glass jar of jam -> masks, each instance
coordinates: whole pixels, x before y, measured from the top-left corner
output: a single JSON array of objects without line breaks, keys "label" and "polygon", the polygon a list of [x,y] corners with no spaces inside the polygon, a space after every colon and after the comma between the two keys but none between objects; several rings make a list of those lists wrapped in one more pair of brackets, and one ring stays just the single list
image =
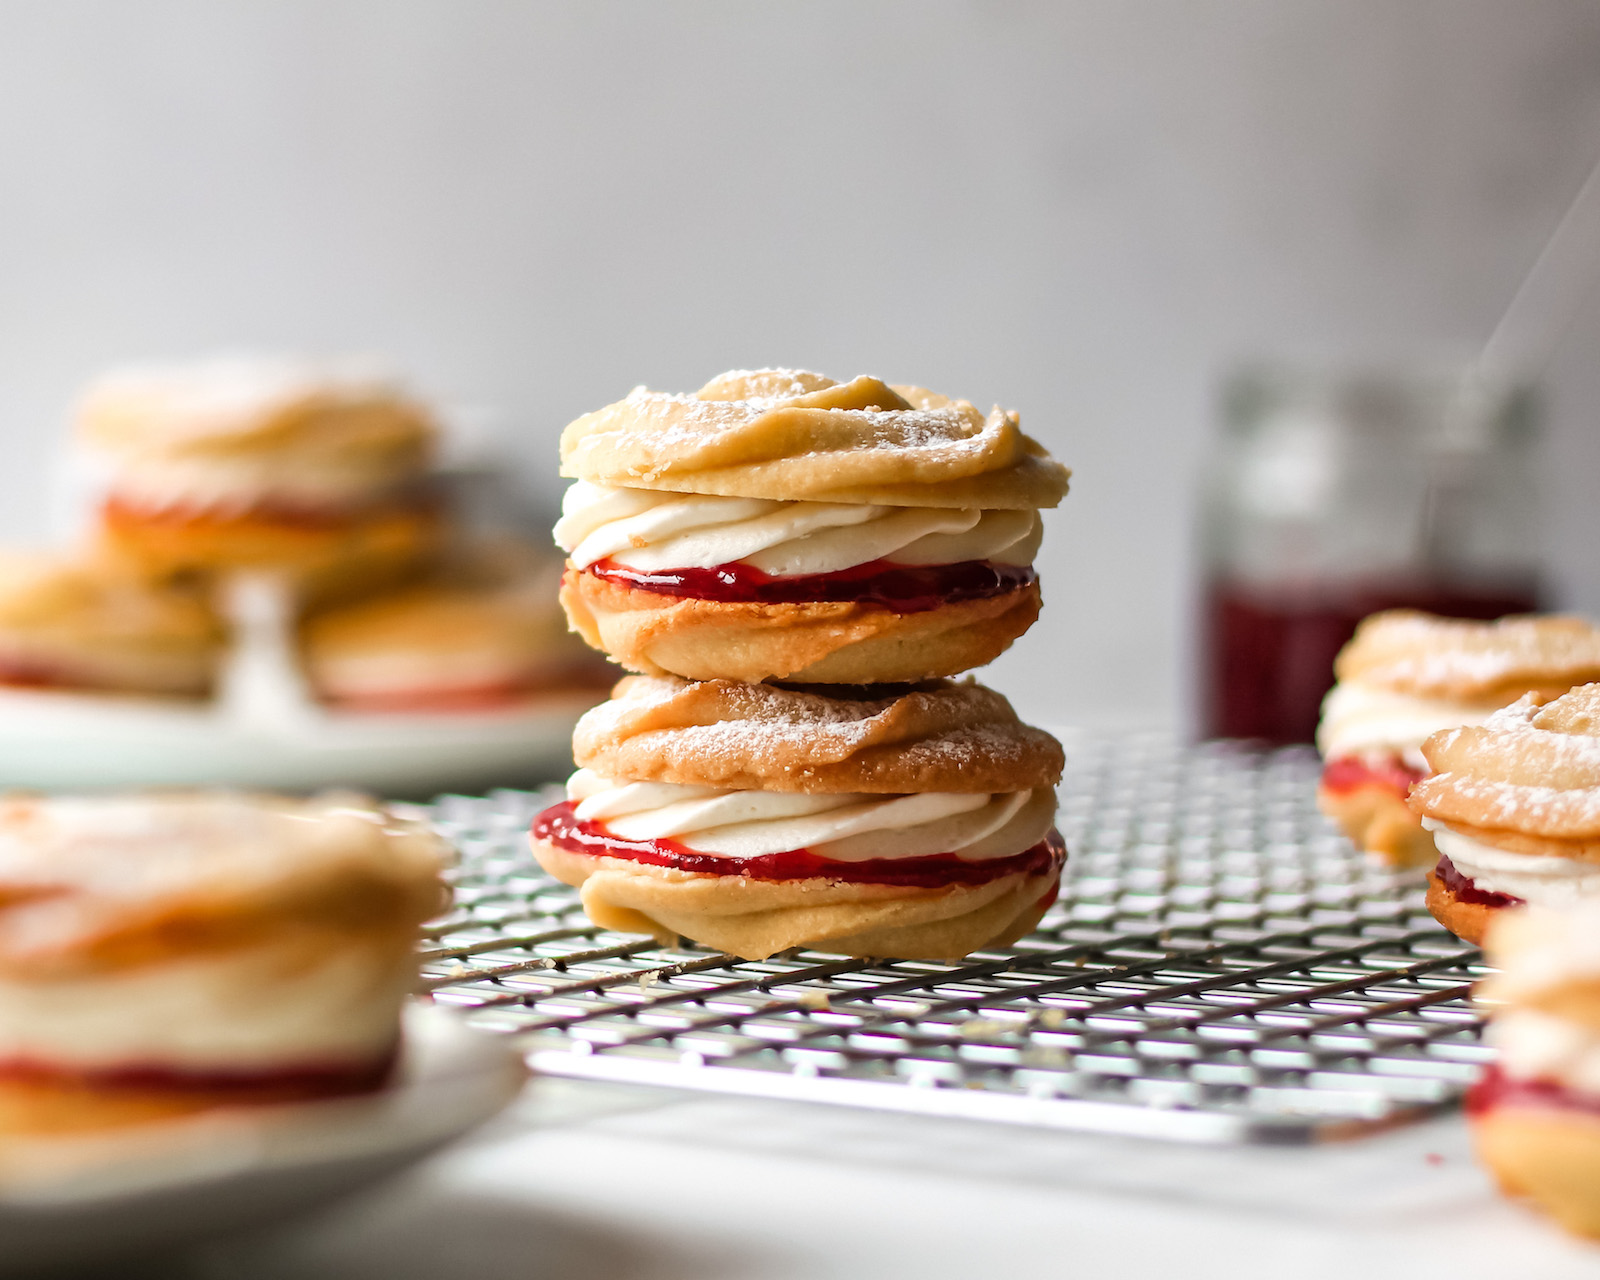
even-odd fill
[{"label": "glass jar of jam", "polygon": [[1537,405],[1529,387],[1462,376],[1371,374],[1332,376],[1280,369],[1255,369],[1230,378],[1224,389],[1221,429],[1207,470],[1203,521],[1202,728],[1205,735],[1291,743],[1312,741],[1322,698],[1333,682],[1332,660],[1364,616],[1382,609],[1408,606],[1447,616],[1484,619],[1541,608],[1543,596],[1539,570],[1535,461]]}]

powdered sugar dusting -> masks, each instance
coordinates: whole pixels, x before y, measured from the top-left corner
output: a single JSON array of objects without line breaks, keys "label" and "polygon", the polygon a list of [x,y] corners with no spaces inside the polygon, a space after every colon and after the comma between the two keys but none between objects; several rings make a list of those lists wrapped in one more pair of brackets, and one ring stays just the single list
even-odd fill
[{"label": "powdered sugar dusting", "polygon": [[376,360],[317,361],[284,357],[225,356],[185,365],[130,366],[107,373],[86,391],[80,410],[86,420],[131,412],[159,419],[164,434],[175,436],[202,435],[233,429],[320,395],[346,401],[396,395],[393,377]]},{"label": "powdered sugar dusting", "polygon": [[958,786],[961,775],[992,774],[997,767],[1018,770],[1019,784],[1034,785],[1043,771],[1051,783],[1059,773],[1059,747],[1049,735],[1021,724],[1005,699],[973,682],[943,683],[889,698],[852,699],[729,681],[687,682],[669,677],[625,680],[611,700],[584,715],[574,735],[574,750],[581,764],[618,749],[669,759],[708,778],[753,773],[778,781],[803,778],[808,771],[855,760],[876,749],[892,749],[896,776],[924,771],[946,777],[946,789],[990,790],[987,785]]},{"label": "powdered sugar dusting", "polygon": [[[1600,684],[1590,684],[1550,701],[1532,693],[1489,717],[1483,725],[1458,728],[1435,734],[1423,747],[1429,762],[1439,771],[1412,790],[1411,806],[1425,817],[1555,842],[1600,840],[1600,731],[1593,713],[1600,700]],[[1584,851],[1557,846],[1542,852],[1580,857]]]},{"label": "powdered sugar dusting", "polygon": [[1471,699],[1492,696],[1509,687],[1513,695],[1524,688],[1569,686],[1600,678],[1600,629],[1583,618],[1558,616],[1511,617],[1489,622],[1443,618],[1407,609],[1376,614],[1365,620],[1336,662],[1340,680],[1353,680],[1423,696]]},{"label": "powdered sugar dusting", "polygon": [[938,507],[1025,509],[1053,508],[1067,491],[1069,473],[1022,433],[1016,415],[997,409],[986,417],[974,405],[910,388],[913,400],[877,378],[861,376],[843,384],[799,369],[740,370],[721,376],[691,395],[636,388],[624,399],[577,419],[562,432],[562,474],[607,487],[642,487],[753,498],[907,504]]}]

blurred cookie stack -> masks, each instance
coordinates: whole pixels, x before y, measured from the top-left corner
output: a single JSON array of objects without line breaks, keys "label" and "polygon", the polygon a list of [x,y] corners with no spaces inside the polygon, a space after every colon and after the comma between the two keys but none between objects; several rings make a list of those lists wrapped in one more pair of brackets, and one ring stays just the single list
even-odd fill
[{"label": "blurred cookie stack", "polygon": [[1430,865],[1426,903],[1432,915],[1459,938],[1484,945],[1492,971],[1476,992],[1497,1057],[1467,1100],[1480,1157],[1508,1194],[1527,1199],[1577,1234],[1600,1238],[1600,719],[1600,631],[1582,618],[1530,614],[1486,623],[1397,611],[1369,617],[1337,659],[1339,682],[1326,701],[1319,740],[1326,762],[1318,800],[1358,845],[1394,866]]},{"label": "blurred cookie stack", "polygon": [[1520,615],[1489,622],[1440,617],[1412,610],[1390,610],[1367,617],[1334,661],[1337,683],[1325,700],[1316,739],[1325,763],[1317,795],[1320,807],[1341,826],[1353,843],[1393,867],[1432,866],[1441,858],[1434,835],[1407,803],[1408,793],[1430,773],[1423,742],[1438,731],[1482,723],[1530,692],[1548,700],[1600,677],[1600,629],[1579,616]]},{"label": "blurred cookie stack", "polygon": [[862,376],[844,384],[804,371],[726,373],[691,395],[638,391],[569,425],[561,440],[562,474],[573,479],[555,535],[568,556],[561,597],[573,629],[635,674],[578,724],[568,798],[535,819],[532,846],[547,871],[580,889],[586,912],[607,928],[692,940],[751,959],[800,945],[846,955],[946,959],[1011,942],[1033,928],[1055,897],[1066,850],[1052,825],[1063,752],[1053,737],[1021,723],[1004,698],[958,674],[996,658],[1037,619],[1040,512],[1065,496],[1069,473],[1020,430],[1017,415]]},{"label": "blurred cookie stack", "polygon": [[439,432],[433,413],[386,378],[357,368],[268,359],[230,359],[114,372],[91,385],[76,408],[75,439],[93,477],[94,507],[87,547],[67,553],[16,553],[0,562],[0,685],[192,699],[213,695],[229,648],[229,628],[220,586],[244,574],[269,582],[280,592],[303,685],[325,707],[344,710],[441,712],[515,707],[544,691],[607,682],[606,668],[566,636],[555,598],[558,569],[552,557],[516,537],[470,538],[441,496],[436,470]]}]

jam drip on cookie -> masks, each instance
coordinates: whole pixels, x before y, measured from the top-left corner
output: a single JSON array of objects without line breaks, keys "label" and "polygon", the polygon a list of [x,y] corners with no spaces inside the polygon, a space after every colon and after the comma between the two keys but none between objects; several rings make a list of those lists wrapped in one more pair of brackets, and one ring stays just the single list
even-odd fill
[{"label": "jam drip on cookie", "polygon": [[1470,878],[1461,874],[1448,857],[1441,856],[1434,873],[1442,885],[1460,902],[1495,908],[1522,906],[1525,900],[1515,896],[1482,889]]},{"label": "jam drip on cookie", "polygon": [[778,577],[742,563],[730,563],[715,567],[647,571],[625,567],[608,558],[591,565],[583,571],[620,585],[664,595],[729,603],[790,603],[845,602],[872,605],[903,614],[929,612],[944,605],[999,596],[1031,585],[1038,579],[1033,567],[973,561],[942,565],[910,566],[879,560],[831,573]]},{"label": "jam drip on cookie", "polygon": [[1495,1063],[1467,1093],[1465,1104],[1469,1115],[1482,1115],[1498,1107],[1513,1106],[1526,1108],[1572,1110],[1600,1115],[1600,1096],[1575,1090],[1557,1081],[1545,1079],[1522,1079],[1509,1076]]},{"label": "jam drip on cookie", "polygon": [[1398,756],[1381,761],[1367,761],[1355,756],[1328,760],[1321,775],[1321,785],[1328,791],[1341,794],[1367,787],[1380,787],[1404,798],[1414,784],[1426,776],[1424,771],[1407,766]]},{"label": "jam drip on cookie", "polygon": [[0,657],[0,687],[50,690],[69,689],[75,686],[68,674],[43,662],[36,662],[21,658],[13,659]]},{"label": "jam drip on cookie", "polygon": [[532,825],[533,837],[574,853],[619,858],[693,873],[742,876],[762,880],[792,880],[822,878],[859,883],[932,888],[954,885],[979,885],[1011,874],[1042,875],[1063,865],[1066,854],[1064,840],[1054,829],[1033,847],[1009,857],[967,861],[953,854],[894,859],[843,861],[826,859],[804,849],[741,859],[698,853],[671,839],[631,840],[614,836],[600,824],[576,818],[572,801],[564,801],[538,814]]}]

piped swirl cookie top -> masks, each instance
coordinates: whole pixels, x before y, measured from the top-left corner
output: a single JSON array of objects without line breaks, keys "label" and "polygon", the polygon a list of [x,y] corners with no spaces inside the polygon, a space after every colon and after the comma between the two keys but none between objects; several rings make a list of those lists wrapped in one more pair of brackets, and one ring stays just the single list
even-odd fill
[{"label": "piped swirl cookie top", "polygon": [[222,357],[185,365],[127,367],[107,373],[85,390],[77,409],[78,434],[87,444],[116,454],[249,452],[290,448],[328,453],[403,453],[421,458],[433,443],[436,428],[427,412],[380,373],[352,363],[338,364],[265,357]]},{"label": "piped swirl cookie top", "polygon": [[690,395],[636,389],[624,399],[576,420],[562,433],[562,475],[604,486],[765,499],[976,509],[1036,509],[1056,506],[1067,491],[1070,473],[1021,430],[1017,414],[996,408],[986,416],[973,405],[912,386],[891,386],[868,376],[841,383],[811,372],[770,370],[727,372]]},{"label": "piped swirl cookie top", "polygon": [[412,930],[447,901],[442,875],[449,854],[441,840],[419,824],[401,820],[354,796],[331,795],[305,800],[221,792],[175,793],[50,799],[19,795],[0,799],[0,958],[9,977],[66,977],[131,969],[182,956],[226,951],[316,925],[355,934],[367,930]]},{"label": "piped swirl cookie top", "polygon": [[576,763],[608,778],[730,788],[807,793],[1013,792],[1053,785],[1061,775],[1064,752],[1049,734],[1022,724],[1005,698],[971,681],[935,681],[892,696],[851,697],[843,688],[825,696],[802,690],[724,680],[691,682],[671,677],[632,677],[620,681],[611,699],[584,715],[572,741]]},{"label": "piped swirl cookie top", "polygon": [[1422,747],[1433,774],[1412,788],[1408,803],[1419,816],[1439,822],[1513,852],[1575,857],[1600,862],[1600,683],[1591,683],[1549,701],[1533,693],[1491,716],[1484,724],[1436,732]]},{"label": "piped swirl cookie top", "polygon": [[1336,660],[1335,670],[1339,680],[1390,689],[1420,698],[1479,703],[1507,702],[1533,689],[1554,696],[1578,684],[1600,679],[1600,628],[1580,617],[1548,615],[1513,616],[1490,622],[1444,618],[1413,610],[1390,610],[1366,618]]}]

